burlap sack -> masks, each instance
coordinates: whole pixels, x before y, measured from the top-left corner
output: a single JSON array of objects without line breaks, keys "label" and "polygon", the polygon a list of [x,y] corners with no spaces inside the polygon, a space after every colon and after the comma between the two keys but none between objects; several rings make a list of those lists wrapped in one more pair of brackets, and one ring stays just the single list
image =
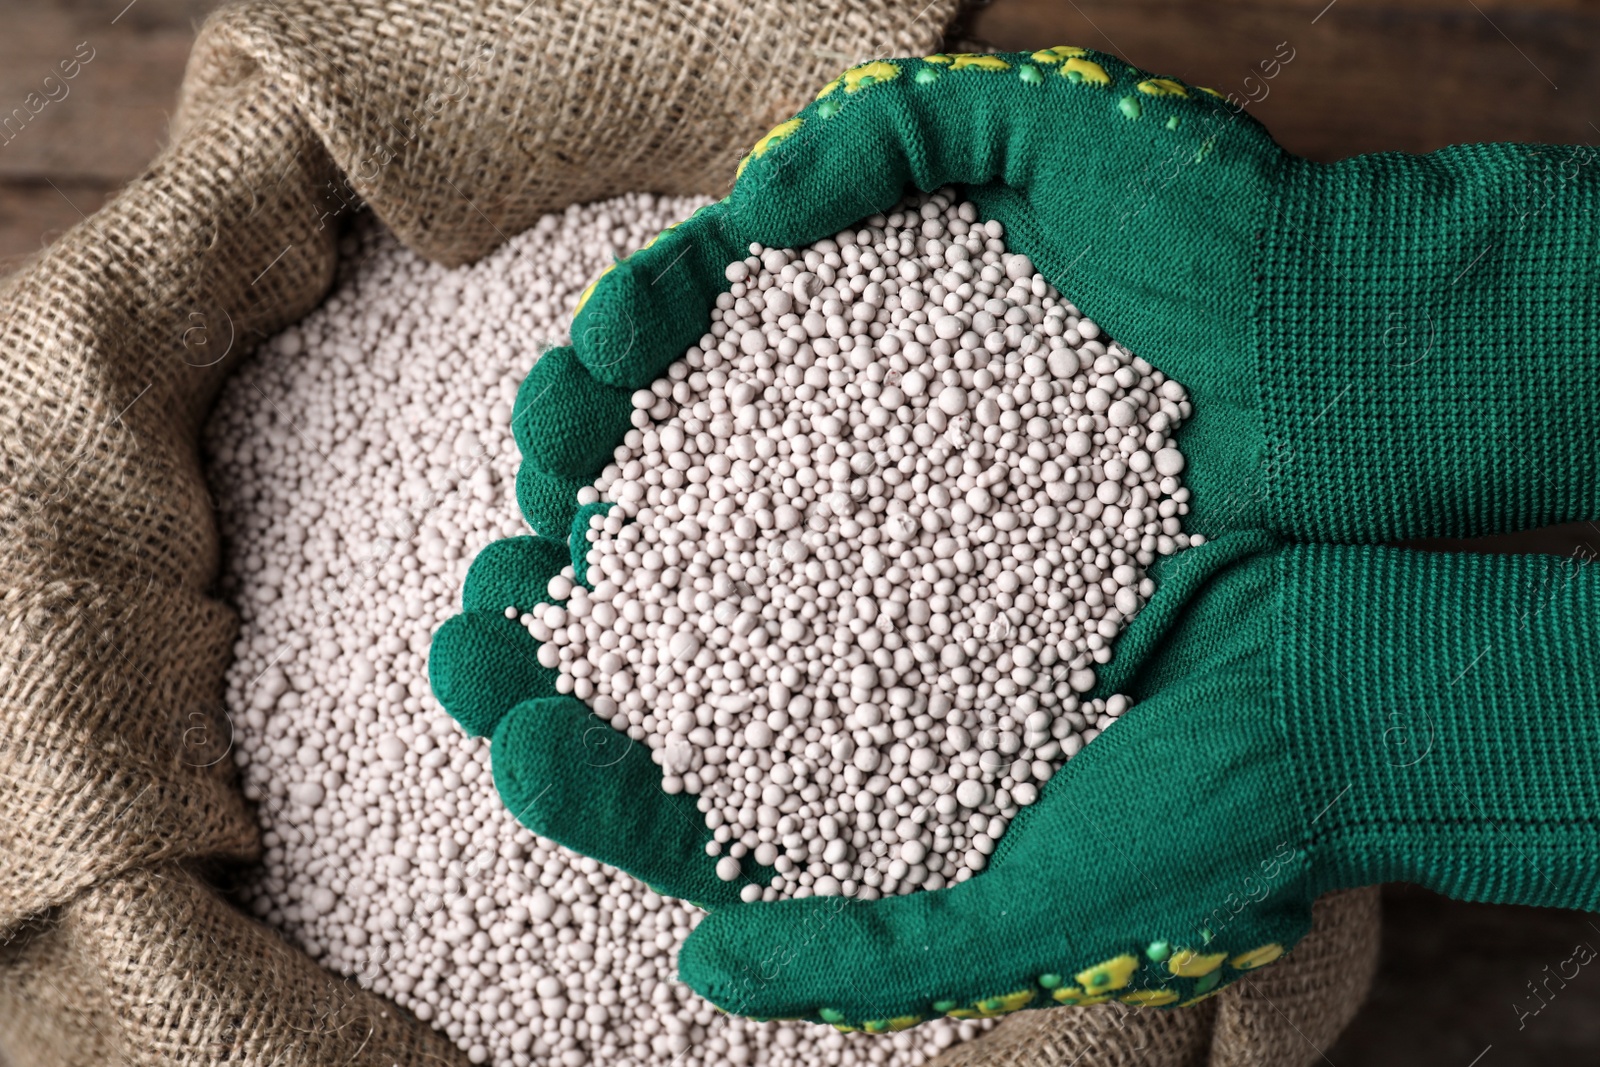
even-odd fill
[{"label": "burlap sack", "polygon": [[[465,1063],[454,1046],[398,1008],[327,972],[232,905],[213,886],[216,876],[258,857],[258,829],[233,777],[221,677],[236,629],[232,612],[211,594],[220,550],[195,443],[220,379],[255,343],[314,307],[332,280],[336,229],[362,199],[419,253],[452,265],[475,259],[552,208],[635,189],[721,194],[746,147],[844,65],[873,53],[916,54],[935,49],[960,0],[858,0],[823,11],[757,1],[390,0],[370,3],[261,0],[222,10],[205,25],[192,56],[169,148],[113,201],[0,286],[0,818],[0,1056],[29,1064],[307,1063]],[[1295,1031],[1332,1037],[1364,994],[1376,919],[1370,903],[1323,956],[1306,949],[1198,1011],[1147,1014],[1112,1033],[1101,1011],[1030,1012],[955,1055],[961,1063],[1057,1063],[1094,1043],[1088,1063],[1294,1063],[1314,1056]],[[1136,1049],[1144,1034],[1162,1035],[1161,1057]]]}]

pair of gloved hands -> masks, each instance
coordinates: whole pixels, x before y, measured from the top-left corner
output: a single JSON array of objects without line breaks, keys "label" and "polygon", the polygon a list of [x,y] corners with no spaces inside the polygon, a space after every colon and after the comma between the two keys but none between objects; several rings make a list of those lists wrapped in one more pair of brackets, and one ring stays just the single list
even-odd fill
[{"label": "pair of gloved hands", "polygon": [[[518,500],[538,535],[493,543],[471,566],[462,613],[437,633],[430,665],[438,698],[469,732],[493,736],[495,780],[506,803],[527,827],[711,910],[680,953],[681,977],[724,1009],[762,1017],[802,1017],[881,1032],[939,1014],[982,1015],[1059,1003],[1188,1004],[1285,952],[1309,929],[1311,900],[1333,888],[1404,879],[1464,899],[1594,908],[1600,879],[1600,581],[1580,562],[1549,557],[1444,556],[1379,546],[1406,538],[1498,532],[1600,515],[1595,443],[1600,372],[1600,174],[1583,148],[1490,144],[1315,164],[1284,153],[1259,125],[1209,93],[1077,48],[1026,54],[887,60],[851,70],[751,151],[730,196],[663,234],[593,285],[574,322],[572,346],[546,352],[523,385],[513,420],[524,458]],[[1006,229],[1006,241],[1119,341],[1189,389],[1195,413],[1178,435],[1193,496],[1188,528],[1210,540],[1153,567],[1158,592],[1119,640],[1097,692],[1128,692],[1138,706],[1059,771],[1004,836],[985,873],[957,887],[868,903],[829,898],[746,904],[714,874],[694,797],[664,795],[647,750],[556,691],[532,638],[503,612],[545,599],[547,578],[584,554],[576,491],[595,477],[628,427],[630,400],[705,332],[725,266],[749,245],[801,246],[891,206],[907,191],[955,184]]]}]

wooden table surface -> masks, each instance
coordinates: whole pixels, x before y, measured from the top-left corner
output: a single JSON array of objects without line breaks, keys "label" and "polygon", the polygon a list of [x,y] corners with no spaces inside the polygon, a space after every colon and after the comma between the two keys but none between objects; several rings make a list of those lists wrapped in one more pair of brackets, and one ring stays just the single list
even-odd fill
[{"label": "wooden table surface", "polygon": [[[1497,140],[1600,143],[1600,0],[1214,0],[996,0],[971,18],[971,33],[1008,50],[1068,43],[1110,50],[1143,67],[1242,96],[1287,148],[1322,161],[1377,150],[1427,151],[1450,143]],[[137,174],[161,143],[192,36],[212,0],[0,0],[0,271],[35,251]],[[1457,904],[1408,887],[1387,892],[1383,962],[1374,995],[1348,1033],[1334,1047],[1316,1050],[1316,1061],[1340,1067],[1500,1067],[1587,1062],[1600,1054],[1600,974],[1586,969],[1564,983],[1549,977],[1580,943],[1600,947],[1600,919],[1572,912]],[[1582,528],[1498,546],[1565,551],[1591,540]]]}]

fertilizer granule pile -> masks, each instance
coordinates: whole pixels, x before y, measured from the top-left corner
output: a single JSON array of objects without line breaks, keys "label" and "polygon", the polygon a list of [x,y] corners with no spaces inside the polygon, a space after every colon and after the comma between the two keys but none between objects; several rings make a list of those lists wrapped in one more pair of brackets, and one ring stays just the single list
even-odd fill
[{"label": "fertilizer granule pile", "polygon": [[541,643],[540,659],[614,727],[650,744],[668,791],[698,794],[723,879],[740,879],[744,855],[778,871],[768,886],[744,884],[746,901],[815,894],[872,897],[959,882],[982,870],[1008,822],[1060,765],[1128,707],[1125,698],[1086,700],[1113,639],[1154,590],[1142,567],[1187,546],[1182,456],[1168,438],[1189,409],[1185,390],[1102,334],[1003,242],[1001,226],[946,192],[917,197],[802,251],[751,247],[749,259],[731,263],[712,329],[654,387],[636,393],[634,427],[585,499],[615,505],[590,521],[586,590],[571,569],[550,584],[554,602],[506,607]]},{"label": "fertilizer granule pile", "polygon": [[[590,595],[569,572],[551,583],[555,604],[513,606],[569,689],[655,751],[669,789],[698,793],[728,878],[747,854],[780,870],[767,896],[835,892],[866,896],[946,885],[980,868],[1006,823],[1060,764],[1128,706],[1084,698],[1117,630],[1151,592],[1143,566],[1184,546],[1181,460],[1166,438],[1189,408],[1181,390],[1109,340],[1001,244],[999,226],[936,194],[806,250],[759,249],[733,266],[710,334],[636,403],[635,428],[586,499],[618,502],[589,532]],[[370,223],[345,240],[340,282],[322,308],[268,343],[228,381],[205,439],[227,550],[223,587],[243,619],[226,695],[247,795],[260,804],[267,858],[249,896],[256,913],[329,966],[391,997],[443,1030],[478,1063],[914,1065],[989,1024],[945,1019],[885,1037],[723,1016],[674,979],[675,953],[700,913],[519,827],[494,793],[487,740],[466,738],[430,694],[425,660],[434,629],[456,612],[468,562],[491,540],[528,532],[515,506],[511,403],[535,353],[563,338],[577,294],[599,270],[702,202],[627,196],[550,216],[478,265],[453,271],[424,263]]]}]

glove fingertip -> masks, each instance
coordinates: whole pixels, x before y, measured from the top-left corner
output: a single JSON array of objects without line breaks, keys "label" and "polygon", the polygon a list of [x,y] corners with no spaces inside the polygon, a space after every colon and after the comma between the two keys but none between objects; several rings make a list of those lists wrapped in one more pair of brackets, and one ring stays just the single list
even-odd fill
[{"label": "glove fingertip", "polygon": [[547,697],[526,701],[513,708],[500,721],[493,732],[491,746],[492,776],[500,797],[517,822],[541,837],[563,842],[565,837],[558,822],[551,822],[551,812],[559,815],[560,807],[542,804],[547,792],[538,784],[548,780],[544,763],[539,757],[539,748],[534,739],[544,734],[543,723],[549,706],[567,697]]},{"label": "glove fingertip", "polygon": [[[757,154],[753,151],[727,199],[727,212],[738,230],[770,247],[799,247],[850,227],[901,199],[914,175],[906,157],[913,145],[900,143],[908,133],[883,112],[888,102],[881,95],[853,120],[854,128],[834,126],[811,110],[791,120],[793,131]],[[872,166],[859,166],[863,152],[875,158]]]},{"label": "glove fingertip", "polygon": [[747,1014],[734,1003],[731,993],[735,991],[736,983],[730,981],[731,971],[727,964],[727,953],[720,936],[721,925],[712,922],[712,915],[705,916],[680,947],[678,958],[678,977],[698,994],[731,1014]]},{"label": "glove fingertip", "polygon": [[808,900],[758,903],[735,909],[716,910],[705,916],[678,950],[678,978],[703,997],[730,1014],[761,1018],[817,1018],[819,1006],[809,990],[801,988],[827,976],[814,972],[819,965],[826,971],[828,964],[816,954],[832,915],[849,903],[843,898],[813,898]]},{"label": "glove fingertip", "polygon": [[587,555],[590,543],[588,537],[592,519],[596,516],[604,517],[614,505],[607,502],[602,501],[580,506],[575,513],[570,529],[567,556],[573,569],[575,580],[591,590],[594,584],[590,581]]},{"label": "glove fingertip", "polygon": [[601,470],[631,425],[632,391],[599,381],[581,364],[571,346],[549,350],[535,365],[519,390],[514,433],[524,461],[552,474],[591,478]]},{"label": "glove fingertip", "polygon": [[463,586],[463,606],[466,611],[502,611],[509,606],[524,610],[548,599],[548,583],[567,563],[569,555],[566,543],[545,537],[523,536],[497,540],[484,547],[473,560]]},{"label": "glove fingertip", "polygon": [[653,243],[621,261],[601,279],[573,321],[572,338],[577,357],[597,381],[629,392],[647,387],[708,330],[710,310],[718,294],[727,289],[726,264],[743,255],[747,242],[736,233],[719,203],[700,210],[684,222],[663,232]]},{"label": "glove fingertip", "polygon": [[511,425],[514,439],[522,448],[524,438],[527,412],[533,407],[540,394],[541,386],[534,373],[540,363],[552,353],[558,351],[561,346],[553,346],[543,350],[520,382],[513,403],[511,415]]},{"label": "glove fingertip", "polygon": [[485,611],[460,614],[448,619],[434,635],[428,659],[430,685],[439,702],[471,736],[491,735],[507,711],[524,699],[555,693],[556,672],[541,666],[536,657],[536,643],[517,622]]},{"label": "glove fingertip", "polygon": [[633,875],[657,891],[708,908],[737,904],[745,881],[767,882],[773,871],[752,864],[747,878],[729,883],[718,878],[704,845],[712,836],[691,796],[663,792],[660,772],[646,747],[600,719],[582,702],[569,695],[526,701],[504,718],[494,732],[492,752],[496,786],[516,820],[539,835]]},{"label": "glove fingertip", "polygon": [[530,527],[538,534],[555,539],[565,539],[578,508],[577,492],[593,480],[589,478],[555,475],[542,471],[527,462],[519,466],[516,481],[518,505]]}]

